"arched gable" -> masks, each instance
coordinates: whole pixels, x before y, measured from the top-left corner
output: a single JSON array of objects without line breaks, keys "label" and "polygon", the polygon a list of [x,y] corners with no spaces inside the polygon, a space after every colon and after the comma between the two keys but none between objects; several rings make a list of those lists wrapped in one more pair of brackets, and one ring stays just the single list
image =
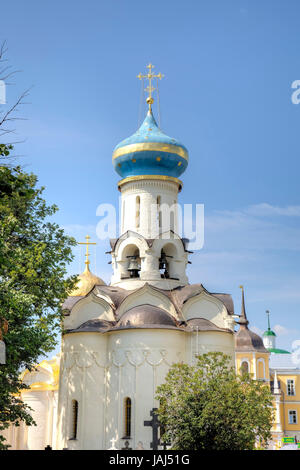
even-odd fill
[{"label": "arched gable", "polygon": [[221,301],[208,293],[204,291],[199,294],[194,296],[187,300],[185,304],[183,305],[182,314],[185,320],[196,318],[203,318],[209,320],[217,326],[221,328],[228,328],[228,322],[231,321],[231,317],[229,316],[225,306]]},{"label": "arched gable", "polygon": [[149,246],[146,240],[142,235],[136,234],[132,231],[132,236],[129,232],[126,238],[120,238],[117,242],[115,246],[114,251],[116,258],[117,261],[123,261],[124,256],[124,252],[129,245],[133,245],[136,246],[139,251],[140,257],[144,257],[146,252],[149,248]]},{"label": "arched gable", "polygon": [[89,320],[96,319],[111,321],[115,321],[115,317],[111,303],[110,303],[101,296],[96,295],[92,292],[77,302],[72,309],[69,316],[65,318],[64,325],[65,329],[73,329],[77,328],[81,325]]},{"label": "arched gable", "polygon": [[168,297],[162,293],[158,291],[150,285],[146,283],[144,286],[128,295],[123,301],[118,309],[117,314],[118,319],[127,311],[132,308],[137,306],[147,304],[155,306],[165,310],[169,313],[175,318],[178,319],[178,315],[174,306],[174,305]]},{"label": "arched gable", "polygon": [[160,258],[161,250],[168,245],[173,246],[174,251],[174,255],[178,258],[185,257],[186,253],[182,239],[175,233],[171,231],[166,231],[154,239],[152,245],[153,253]]}]

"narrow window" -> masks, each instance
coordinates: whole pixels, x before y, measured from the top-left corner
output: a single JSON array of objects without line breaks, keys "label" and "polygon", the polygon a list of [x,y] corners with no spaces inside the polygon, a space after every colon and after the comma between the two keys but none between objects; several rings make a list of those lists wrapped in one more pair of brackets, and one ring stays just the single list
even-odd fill
[{"label": "narrow window", "polygon": [[71,432],[71,439],[77,439],[77,433],[78,415],[78,401],[76,400],[72,400],[72,413]]},{"label": "narrow window", "polygon": [[126,399],[125,397],[124,409],[125,413],[125,430],[124,428],[125,436],[123,437],[130,438],[131,434],[131,400],[128,396]]},{"label": "narrow window", "polygon": [[140,196],[137,196],[136,199],[136,228],[139,228],[140,226]]},{"label": "narrow window", "polygon": [[289,424],[297,424],[297,411],[295,410],[289,410],[288,414],[289,418]]},{"label": "narrow window", "polygon": [[242,374],[249,373],[249,367],[248,362],[244,361],[243,361],[241,365],[241,372]]},{"label": "narrow window", "polygon": [[162,226],[162,219],[160,207],[161,203],[161,196],[157,196],[157,202],[158,224],[160,230]]},{"label": "narrow window", "polygon": [[263,359],[259,359],[257,363],[258,377],[259,380],[264,380],[265,378],[265,364]]},{"label": "narrow window", "polygon": [[175,230],[175,217],[174,206],[173,206],[171,211],[170,212],[170,230],[174,232]]},{"label": "narrow window", "polygon": [[124,231],[124,227],[125,215],[125,201],[123,201],[123,205],[122,216],[122,231]]},{"label": "narrow window", "polygon": [[170,230],[175,231],[175,223],[177,216],[177,202],[175,199],[171,208],[170,219]]},{"label": "narrow window", "polygon": [[295,383],[293,379],[288,379],[287,382],[287,395],[292,396],[296,395],[295,394]]}]

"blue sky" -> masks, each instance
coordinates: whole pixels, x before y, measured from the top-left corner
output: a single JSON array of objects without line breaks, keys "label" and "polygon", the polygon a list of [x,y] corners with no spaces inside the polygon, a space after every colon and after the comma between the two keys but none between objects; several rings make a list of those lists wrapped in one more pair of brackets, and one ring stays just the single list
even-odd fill
[{"label": "blue sky", "polygon": [[[117,204],[119,194],[116,188],[118,177],[112,169],[111,153],[117,143],[134,132],[138,126],[140,103],[140,84],[136,77],[150,60],[165,76],[160,85],[161,124],[164,131],[182,142],[189,150],[190,164],[183,178],[184,186],[179,202],[205,204],[205,246],[192,256],[188,274],[191,282],[201,282],[210,291],[231,293],[234,299],[236,312],[240,310],[240,283],[245,285],[248,317],[254,330],[263,331],[266,326],[265,310],[270,309],[272,325],[277,325],[278,346],[290,349],[292,340],[300,338],[300,240],[299,149],[300,105],[291,104],[292,82],[300,78],[300,3],[296,0],[225,0],[171,0],[144,2],[133,0],[95,1],[53,0],[49,2],[12,0],[2,5],[0,39],[7,41],[9,63],[19,71],[6,93],[9,105],[19,93],[31,86],[30,103],[22,108],[20,115],[27,119],[15,123],[17,134],[12,139],[22,141],[15,149],[26,169],[38,175],[40,185],[46,186],[45,198],[61,208],[55,220],[80,241],[88,233],[96,240],[95,227],[99,220],[95,210],[102,201]],[[99,241],[92,264],[96,262],[96,273],[109,282],[108,244]],[[78,248],[69,272],[78,272],[82,258]]]}]

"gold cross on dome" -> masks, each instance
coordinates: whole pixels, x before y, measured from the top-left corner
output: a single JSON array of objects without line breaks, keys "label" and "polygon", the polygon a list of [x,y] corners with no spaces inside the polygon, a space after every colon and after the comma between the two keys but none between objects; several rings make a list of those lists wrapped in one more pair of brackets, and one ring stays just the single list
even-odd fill
[{"label": "gold cross on dome", "polygon": [[92,245],[96,245],[96,243],[90,242],[89,243],[89,239],[92,238],[88,235],[85,237],[86,241],[87,242],[78,242],[78,244],[85,245],[86,245],[86,253],[85,255],[86,259],[85,264],[88,266],[90,264],[89,257],[89,246]]},{"label": "gold cross on dome", "polygon": [[146,66],[149,70],[148,73],[144,75],[140,73],[137,77],[141,80],[145,78],[149,80],[149,84],[145,90],[149,93],[147,100],[146,100],[149,106],[149,110],[151,110],[151,106],[154,101],[153,96],[152,98],[152,93],[155,89],[152,85],[152,81],[154,78],[158,78],[161,80],[164,76],[163,74],[159,73],[155,75],[152,69],[155,67],[150,63]]}]

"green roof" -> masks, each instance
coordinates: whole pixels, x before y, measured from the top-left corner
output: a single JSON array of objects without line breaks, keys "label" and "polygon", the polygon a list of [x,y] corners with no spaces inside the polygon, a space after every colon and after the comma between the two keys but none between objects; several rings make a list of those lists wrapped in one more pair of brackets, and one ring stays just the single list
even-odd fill
[{"label": "green roof", "polygon": [[276,336],[275,332],[272,331],[272,330],[268,330],[264,332],[263,335],[264,336]]},{"label": "green roof", "polygon": [[271,348],[267,348],[269,352],[271,352],[277,354],[291,354],[290,352],[282,349]]}]

